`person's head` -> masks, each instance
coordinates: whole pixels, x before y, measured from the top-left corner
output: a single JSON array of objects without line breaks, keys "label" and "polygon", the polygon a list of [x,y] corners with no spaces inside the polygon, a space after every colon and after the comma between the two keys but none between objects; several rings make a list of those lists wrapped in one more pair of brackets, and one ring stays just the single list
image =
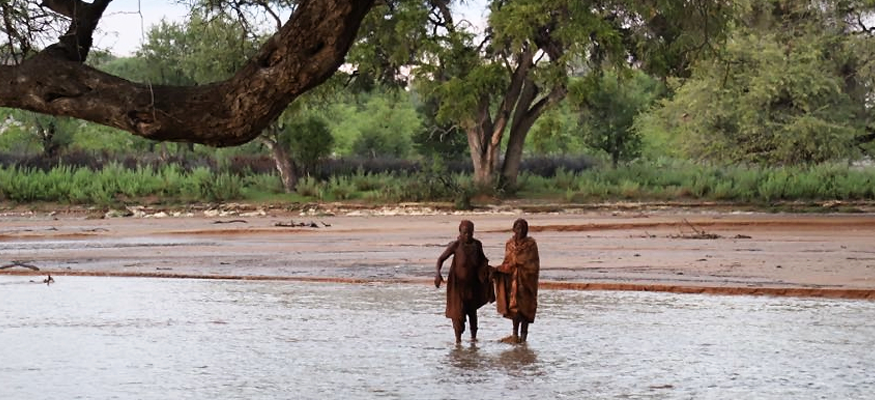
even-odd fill
[{"label": "person's head", "polygon": [[512,228],[514,235],[514,239],[522,239],[527,237],[528,231],[528,222],[524,219],[520,218],[515,221]]},{"label": "person's head", "polygon": [[459,239],[466,243],[471,241],[473,239],[474,229],[474,225],[472,221],[466,220],[461,220],[459,227]]}]

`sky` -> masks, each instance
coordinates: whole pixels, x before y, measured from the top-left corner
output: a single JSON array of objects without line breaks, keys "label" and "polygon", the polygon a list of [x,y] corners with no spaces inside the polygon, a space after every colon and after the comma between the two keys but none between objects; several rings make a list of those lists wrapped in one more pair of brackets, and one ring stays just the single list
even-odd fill
[{"label": "sky", "polygon": [[[99,48],[108,50],[118,56],[131,56],[145,40],[146,33],[152,25],[157,24],[164,18],[170,21],[184,21],[189,9],[187,6],[178,4],[173,0],[114,0],[109,4],[98,26],[99,31],[94,35],[95,45]],[[462,12],[465,18],[471,21],[482,21],[485,0],[468,1]]]},{"label": "sky", "polygon": [[98,26],[99,32],[95,34],[95,45],[102,49],[107,49],[118,56],[128,56],[133,54],[145,39],[146,33],[151,25],[159,23],[163,17],[173,21],[179,21],[184,19],[188,11],[186,6],[178,4],[171,0],[166,1],[146,0],[116,0],[111,2],[106,10]]}]

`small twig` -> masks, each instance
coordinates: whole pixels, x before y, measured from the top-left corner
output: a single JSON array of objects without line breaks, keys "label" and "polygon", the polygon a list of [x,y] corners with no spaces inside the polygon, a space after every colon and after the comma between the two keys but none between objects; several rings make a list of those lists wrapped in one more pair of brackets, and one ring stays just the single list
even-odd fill
[{"label": "small twig", "polygon": [[237,219],[233,220],[227,220],[223,221],[223,220],[214,221],[213,223],[215,224],[234,223],[247,223],[247,221],[245,220],[240,219]]},{"label": "small twig", "polygon": [[705,232],[701,231],[700,231],[694,226],[686,219],[683,219],[683,220],[689,227],[695,231],[697,235],[701,235]]}]

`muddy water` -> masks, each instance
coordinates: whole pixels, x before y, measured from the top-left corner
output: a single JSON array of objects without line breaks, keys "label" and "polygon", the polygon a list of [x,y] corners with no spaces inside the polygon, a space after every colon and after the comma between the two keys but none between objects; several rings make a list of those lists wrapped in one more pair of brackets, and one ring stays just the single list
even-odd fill
[{"label": "muddy water", "polygon": [[763,297],[679,295],[669,293],[542,291],[539,320],[532,327],[529,345],[513,346],[497,342],[510,331],[508,322],[483,309],[479,342],[453,345],[450,324],[442,315],[443,291],[420,285],[366,285],[133,278],[61,277],[51,286],[27,282],[37,277],[0,276],[0,399],[303,399],[348,398],[429,399],[492,398],[761,399],[870,398],[875,382],[875,302]]}]

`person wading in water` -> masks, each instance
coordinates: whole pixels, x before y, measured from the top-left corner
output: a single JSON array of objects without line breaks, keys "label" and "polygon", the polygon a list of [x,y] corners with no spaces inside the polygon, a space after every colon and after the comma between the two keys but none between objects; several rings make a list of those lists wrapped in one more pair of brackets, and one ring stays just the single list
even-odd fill
[{"label": "person wading in water", "polygon": [[490,269],[480,241],[473,238],[474,230],[474,225],[471,221],[463,220],[459,226],[459,234],[458,239],[450,243],[445,250],[439,257],[436,264],[435,287],[439,288],[443,279],[441,275],[441,269],[444,262],[451,256],[453,257],[446,281],[447,293],[445,316],[452,320],[456,342],[460,344],[462,335],[465,330],[465,322],[466,316],[470,326],[471,341],[476,341],[478,328],[477,315],[477,310],[488,302],[494,301],[494,295]]},{"label": "person wading in water", "polygon": [[494,275],[495,283],[495,299],[498,312],[505,317],[513,321],[513,331],[512,336],[502,339],[503,342],[518,343],[526,342],[528,333],[528,325],[534,322],[537,308],[537,298],[539,275],[539,254],[536,241],[528,235],[528,222],[524,219],[517,219],[513,225],[513,237],[506,242],[504,262],[497,267]]}]

